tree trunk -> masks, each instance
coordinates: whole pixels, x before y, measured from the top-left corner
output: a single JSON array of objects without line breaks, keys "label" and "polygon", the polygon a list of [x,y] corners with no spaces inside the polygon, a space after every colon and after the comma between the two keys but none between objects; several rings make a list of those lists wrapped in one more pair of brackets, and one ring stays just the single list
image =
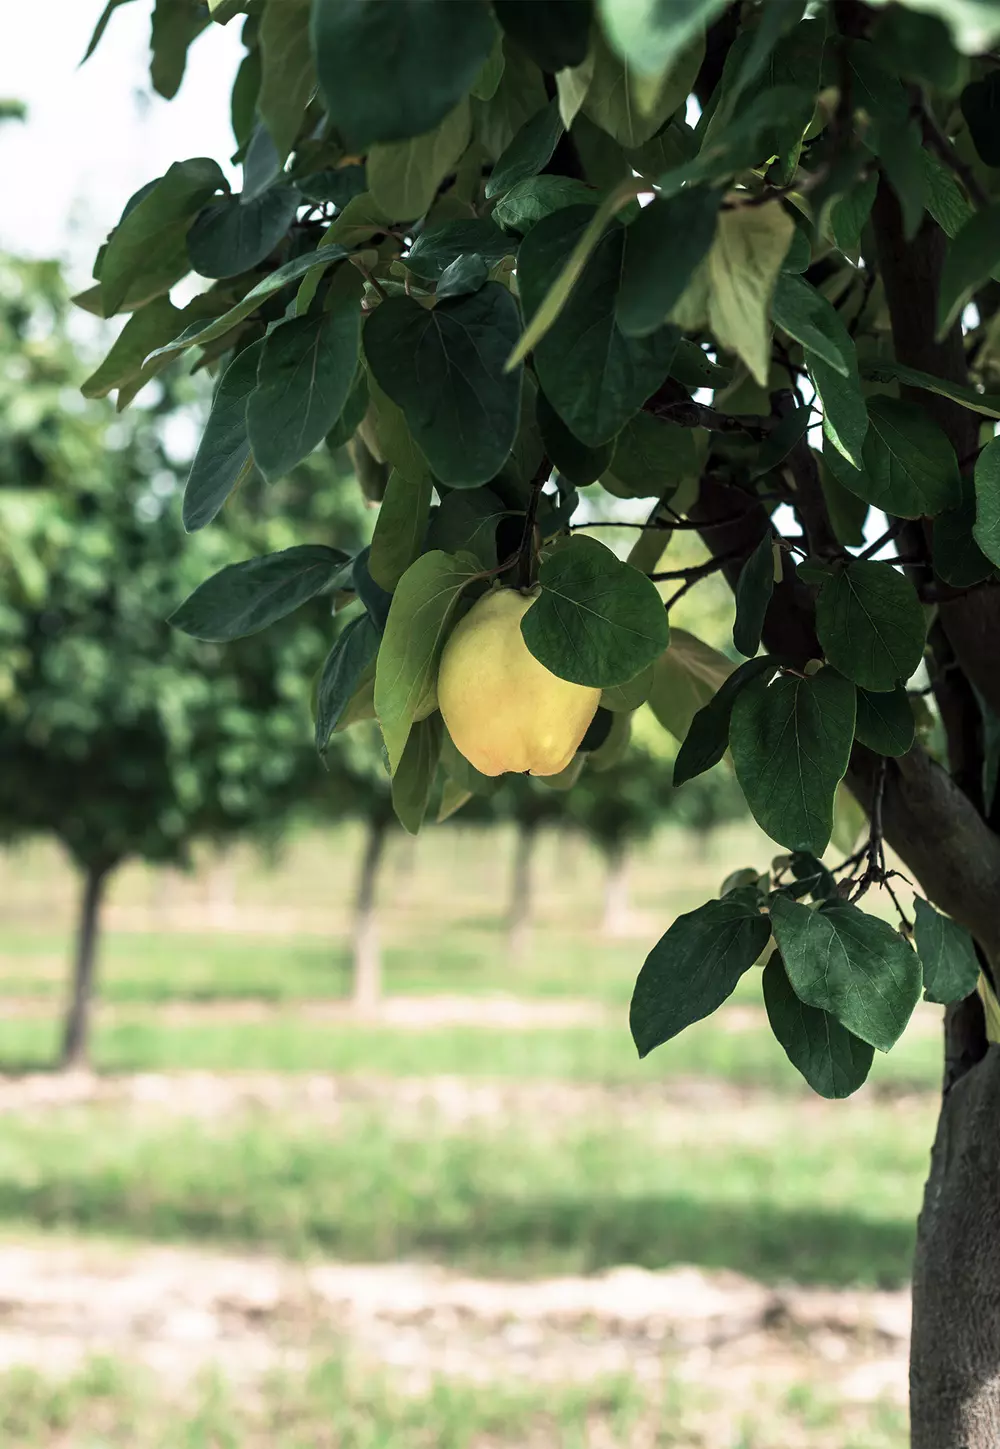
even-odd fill
[{"label": "tree trunk", "polygon": [[87,1065],[101,905],[110,869],[91,866],[84,875],[69,1007],[66,1015],[60,1063],[65,1070]]},{"label": "tree trunk", "polygon": [[533,873],[532,869],[538,828],[531,822],[519,822],[516,835],[507,922],[507,955],[512,963],[519,964],[524,961],[530,948],[533,919]]},{"label": "tree trunk", "polygon": [[629,857],[625,843],[618,843],[606,851],[606,866],[602,934],[607,937],[621,936],[627,933],[631,915],[629,903]]},{"label": "tree trunk", "polygon": [[353,1002],[360,1012],[374,1012],[382,995],[381,962],[376,905],[376,895],[379,870],[384,852],[388,830],[387,824],[382,820],[370,822],[361,868],[356,898],[353,938]]}]

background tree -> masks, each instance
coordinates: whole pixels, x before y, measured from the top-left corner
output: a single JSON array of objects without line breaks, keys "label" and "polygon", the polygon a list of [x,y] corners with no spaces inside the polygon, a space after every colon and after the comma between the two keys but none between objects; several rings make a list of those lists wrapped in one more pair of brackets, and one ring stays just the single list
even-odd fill
[{"label": "background tree", "polygon": [[[329,718],[347,707],[377,651],[373,695],[400,815],[413,830],[432,797],[444,736],[433,705],[437,658],[454,619],[491,585],[540,588],[521,625],[525,645],[553,674],[602,691],[620,712],[649,700],[683,739],[674,784],[696,777],[729,749],[750,811],[787,853],[773,873],[742,872],[730,893],[677,920],[646,958],[632,1003],[632,1032],[643,1055],[719,1005],[774,936],[763,989],[774,1034],[817,1091],[843,1097],[898,1038],[921,992],[947,1003],[944,1101],[914,1273],[913,1449],[993,1449],[1000,1435],[1000,1268],[995,1250],[1000,1052],[989,1044],[976,981],[990,1005],[999,955],[1000,823],[996,813],[1000,528],[996,310],[1000,7],[982,0],[911,0],[900,4],[615,0],[562,4],[427,0],[421,6],[224,0],[210,8],[218,23],[241,23],[248,56],[233,93],[243,190],[235,196],[213,161],[184,160],[133,198],[101,254],[83,305],[103,315],[132,312],[103,375],[123,399],[180,353],[229,362],[208,428],[213,464],[185,499],[191,523],[207,523],[250,458],[267,479],[279,479],[329,433],[354,438],[369,495],[383,499],[369,560],[351,575],[368,617],[341,636],[320,685]],[[189,634],[223,639],[299,606],[343,577],[342,555],[333,550],[255,562],[205,584],[174,617]],[[736,670],[668,622],[678,602],[714,571],[734,587]],[[575,527],[576,489],[598,480],[612,494],[649,500],[627,562]],[[896,929],[866,909],[872,886],[892,887],[884,843],[895,846],[926,896]],[[822,864],[843,777],[871,816],[867,847],[835,865]],[[947,747],[938,759],[930,731],[917,740],[907,685],[924,665]],[[153,84],[182,73],[188,34],[156,28]],[[701,535],[705,560],[674,567],[662,544],[681,529]],[[210,283],[182,312],[165,300],[171,285],[192,268]],[[465,791],[445,757],[453,800]]]}]

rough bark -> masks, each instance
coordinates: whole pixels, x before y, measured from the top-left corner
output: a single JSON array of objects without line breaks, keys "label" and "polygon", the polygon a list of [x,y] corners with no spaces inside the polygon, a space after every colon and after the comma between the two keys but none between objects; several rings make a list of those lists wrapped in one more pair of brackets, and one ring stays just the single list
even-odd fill
[{"label": "rough bark", "polygon": [[353,936],[353,1003],[360,1012],[367,1013],[376,1010],[382,995],[381,955],[379,938],[376,900],[379,871],[383,856],[388,832],[387,824],[381,820],[373,820],[369,825],[361,866],[356,897]]},{"label": "rough bark", "polygon": [[70,1000],[65,1021],[60,1061],[64,1070],[86,1066],[88,1060],[101,906],[110,868],[91,865],[84,873],[73,966]]},{"label": "rough bark", "polygon": [[530,822],[518,822],[511,878],[511,889],[507,918],[507,955],[514,965],[524,961],[530,947],[533,922],[533,865],[538,826]]},{"label": "rough bark", "polygon": [[623,843],[617,843],[605,852],[606,867],[602,924],[602,934],[607,937],[621,936],[627,932],[630,919],[629,892],[629,859],[627,846]]}]

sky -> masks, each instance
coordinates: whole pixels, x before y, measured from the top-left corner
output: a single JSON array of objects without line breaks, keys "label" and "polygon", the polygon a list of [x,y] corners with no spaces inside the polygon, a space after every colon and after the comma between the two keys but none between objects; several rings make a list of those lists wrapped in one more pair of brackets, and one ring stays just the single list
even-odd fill
[{"label": "sky", "polygon": [[73,289],[88,285],[92,258],[131,194],[147,181],[163,173],[172,161],[200,155],[214,157],[225,169],[234,146],[228,115],[229,84],[242,55],[239,19],[224,27],[213,24],[191,47],[187,72],[178,95],[169,103],[150,91],[147,66],[151,0],[131,0],[115,10],[98,50],[84,66],[79,65],[104,0],[8,0],[4,8],[4,43],[0,50],[0,98],[21,100],[29,107],[27,124],[0,124],[0,248],[19,254],[63,260]]}]

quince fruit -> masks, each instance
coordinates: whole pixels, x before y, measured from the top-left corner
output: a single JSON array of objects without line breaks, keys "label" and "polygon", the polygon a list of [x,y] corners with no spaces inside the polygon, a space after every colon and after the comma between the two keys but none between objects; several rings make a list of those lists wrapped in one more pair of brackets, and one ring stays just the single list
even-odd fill
[{"label": "quince fruit", "polygon": [[523,640],[519,622],[540,591],[525,593],[509,588],[498,588],[478,600],[454,629],[443,650],[438,680],[438,703],[453,743],[471,764],[484,775],[496,776],[508,771],[545,776],[558,774],[570,763],[596,712],[602,691],[561,679],[536,660]]}]

